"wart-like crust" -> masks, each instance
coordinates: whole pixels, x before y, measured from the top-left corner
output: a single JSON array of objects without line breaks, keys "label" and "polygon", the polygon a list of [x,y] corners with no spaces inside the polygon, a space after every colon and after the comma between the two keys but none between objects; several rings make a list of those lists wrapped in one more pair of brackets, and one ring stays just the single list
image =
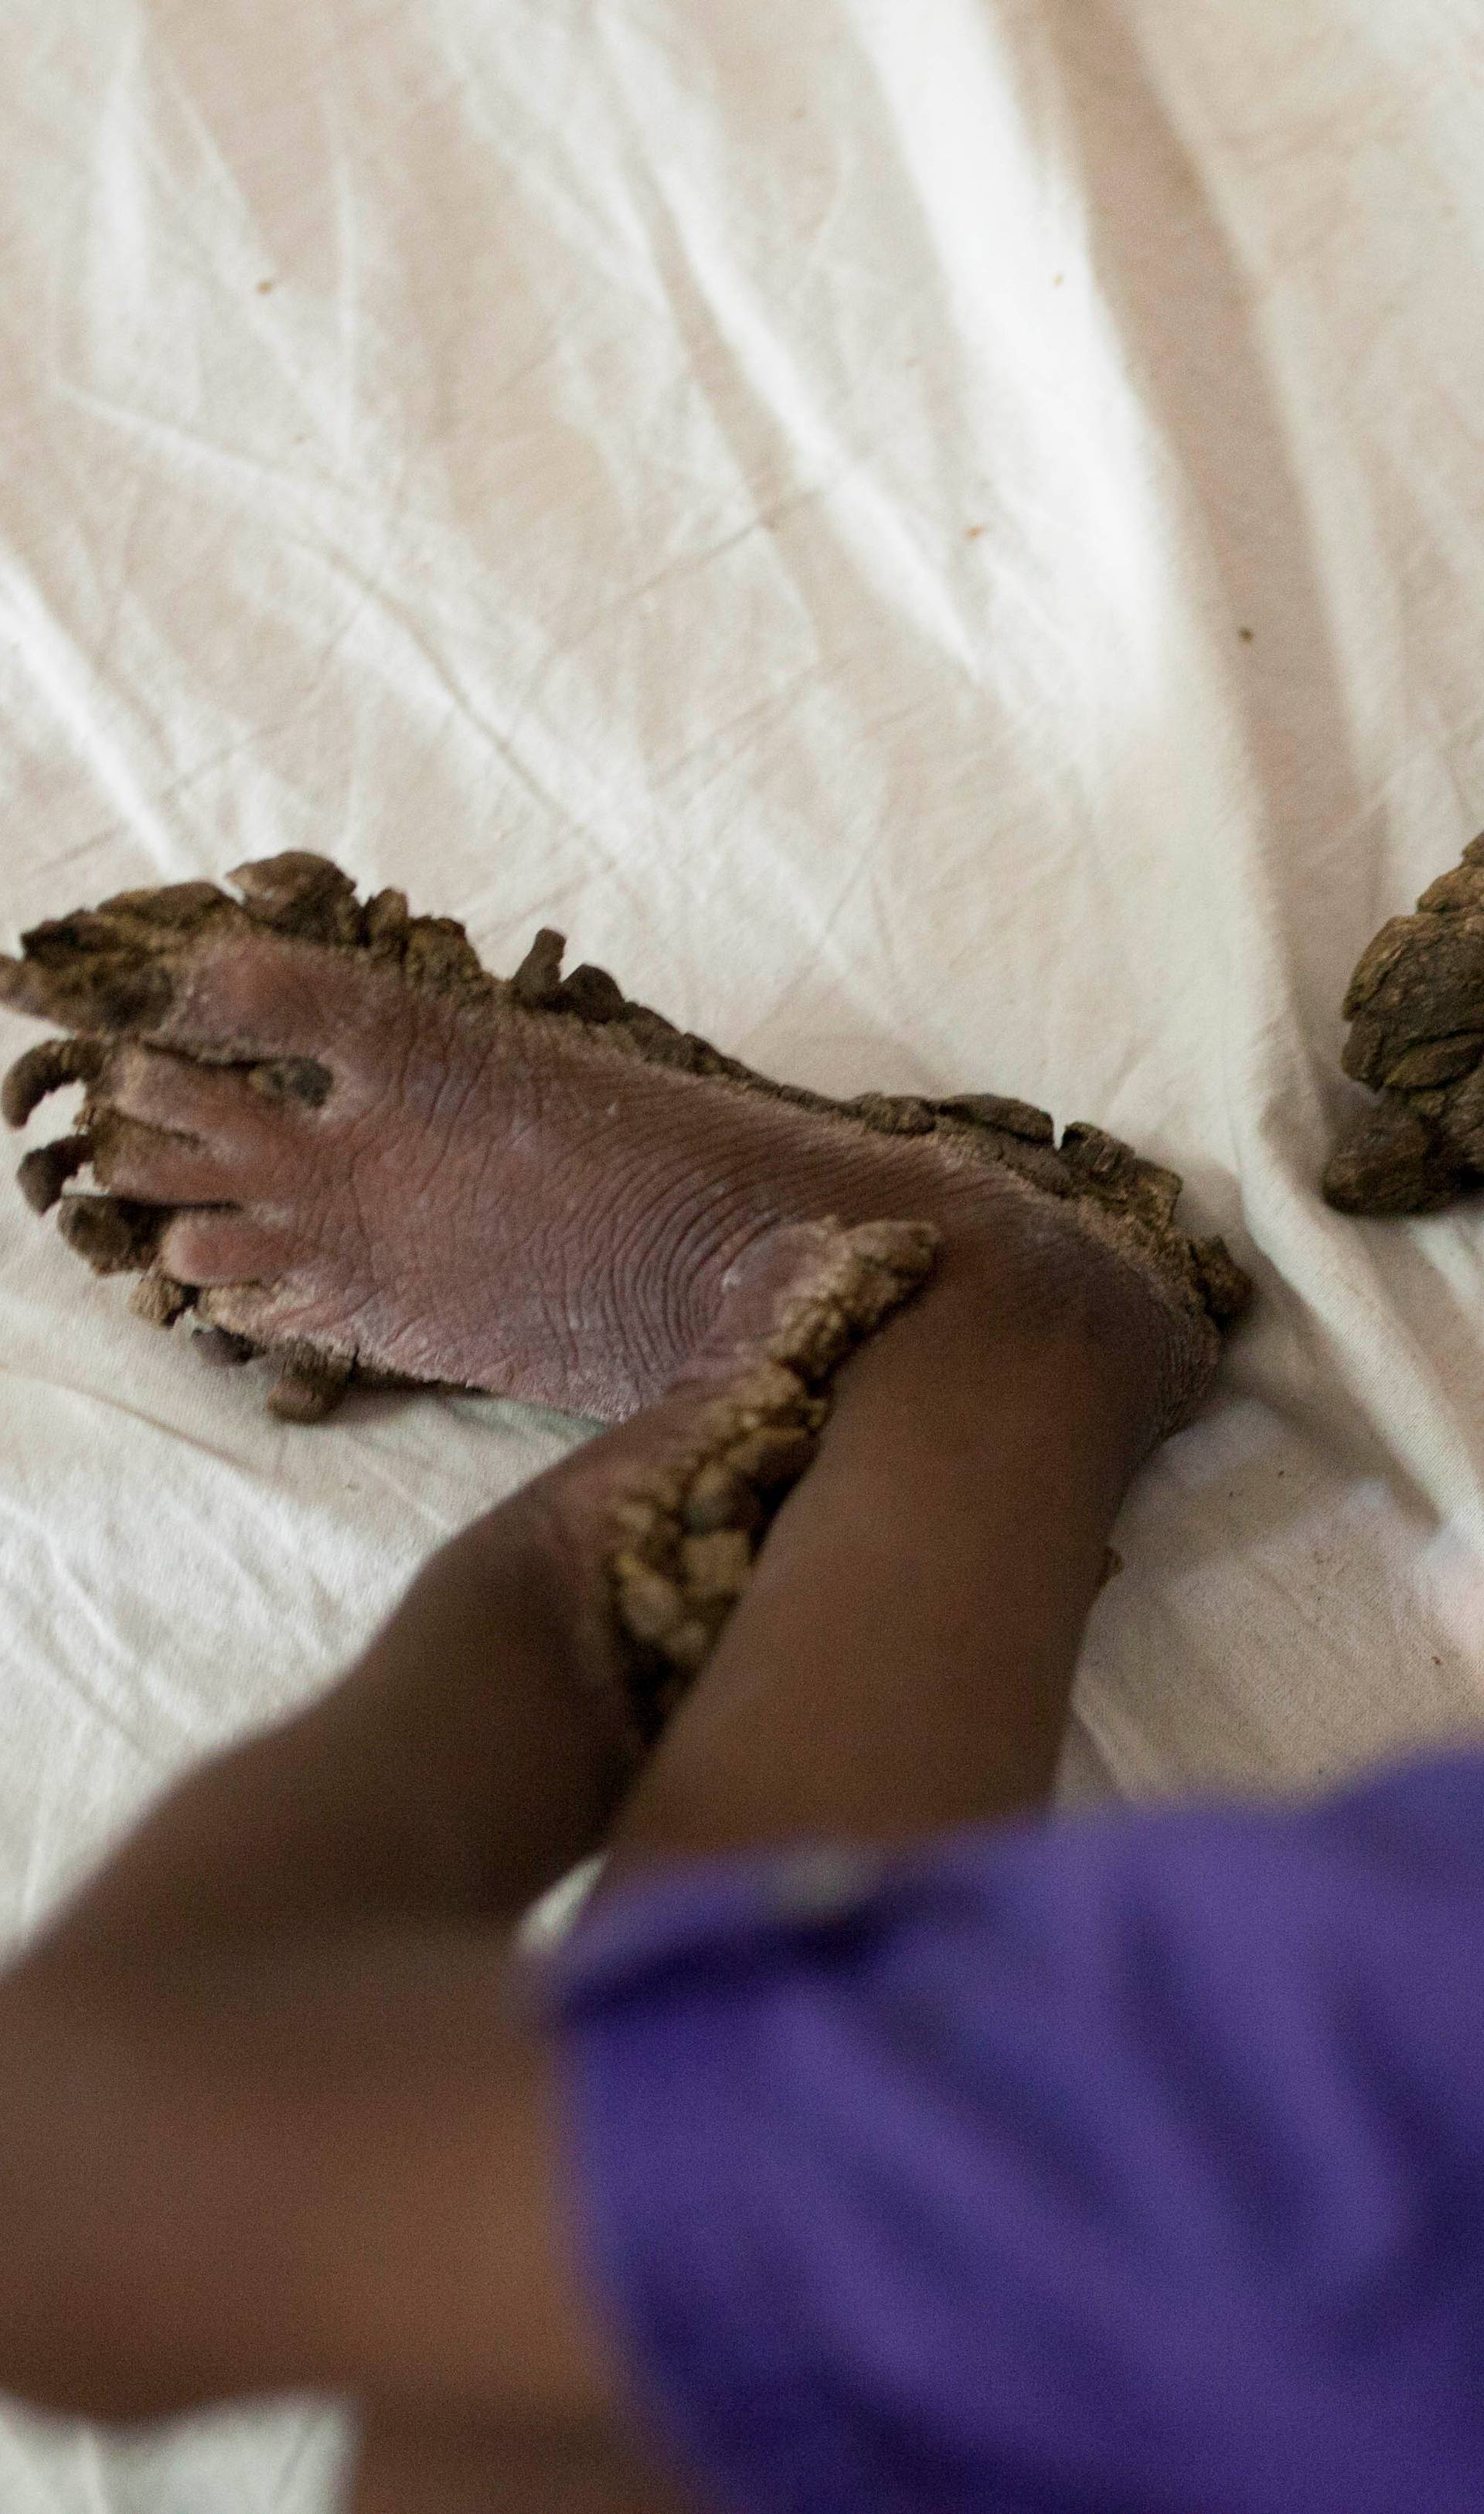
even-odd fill
[{"label": "wart-like crust", "polygon": [[936,1264],[940,1234],[929,1224],[882,1222],[854,1227],[821,1226],[818,1254],[777,1304],[772,1329],[733,1382],[701,1409],[686,1451],[617,1497],[609,1514],[608,1574],[632,1706],[642,1740],[655,1736],[706,1659],[748,1582],[768,1525],[813,1460],[829,1408],[829,1387],[840,1363],[918,1288]]},{"label": "wart-like crust", "polygon": [[1434,1211],[1451,1202],[1484,1174],[1484,840],[1482,835],[1465,848],[1460,865],[1429,885],[1411,915],[1392,918],[1379,931],[1356,967],[1342,1010],[1351,1029],[1342,1059],[1345,1072],[1380,1094],[1336,1150],[1325,1173],[1324,1192],[1330,1203],[1345,1213],[1389,1215]]}]

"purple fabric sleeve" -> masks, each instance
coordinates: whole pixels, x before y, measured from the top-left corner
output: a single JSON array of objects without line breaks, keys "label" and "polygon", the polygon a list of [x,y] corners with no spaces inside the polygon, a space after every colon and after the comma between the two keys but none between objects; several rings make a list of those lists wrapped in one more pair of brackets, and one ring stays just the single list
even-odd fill
[{"label": "purple fabric sleeve", "polygon": [[1474,2514],[1484,2509],[1484,1757],[1457,1755],[1411,1767],[1298,1811],[1201,1808],[957,1835],[892,1862],[824,1849],[687,1870],[600,1906],[545,1967],[569,2117],[580,2210],[597,2282],[657,2420],[736,2514]]}]

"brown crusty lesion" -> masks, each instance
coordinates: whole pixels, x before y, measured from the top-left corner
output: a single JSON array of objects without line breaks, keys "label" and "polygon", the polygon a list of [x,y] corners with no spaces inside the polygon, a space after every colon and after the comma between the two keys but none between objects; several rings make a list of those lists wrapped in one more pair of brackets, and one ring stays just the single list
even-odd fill
[{"label": "brown crusty lesion", "polygon": [[1432,1212],[1449,1203],[1484,1171],[1484,839],[1483,835],[1466,847],[1460,864],[1425,889],[1412,914],[1389,919],[1371,942],[1355,969],[1342,1009],[1350,1031],[1341,1059],[1345,1073],[1380,1095],[1339,1145],[1324,1174],[1324,1192],[1332,1206],[1354,1215]]},{"label": "brown crusty lesion", "polygon": [[711,1652],[748,1582],[768,1528],[784,1499],[813,1464],[830,1406],[830,1384],[841,1363],[923,1285],[937,1263],[942,1236],[927,1223],[882,1221],[855,1227],[821,1226],[819,1252],[776,1305],[771,1329],[727,1387],[701,1409],[682,1453],[614,1499],[608,1518],[608,1569],[614,1615],[635,1723],[644,1741],[656,1735]]}]

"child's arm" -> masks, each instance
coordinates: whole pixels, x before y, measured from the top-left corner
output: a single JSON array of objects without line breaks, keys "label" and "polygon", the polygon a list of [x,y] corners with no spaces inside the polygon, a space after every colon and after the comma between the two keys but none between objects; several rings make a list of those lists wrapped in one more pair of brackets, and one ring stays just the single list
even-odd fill
[{"label": "child's arm", "polygon": [[350,1678],[291,1721],[221,1755],[179,1783],[0,1983],[0,2385],[47,2408],[107,2419],[159,2415],[217,2399],[289,2388],[348,2393],[421,2412],[571,2424],[600,2417],[610,2394],[599,2342],[580,2300],[555,2200],[548,2068],[507,1996],[509,1925],[533,1894],[588,1846],[611,1797],[613,1750],[556,1661],[549,1563],[509,1505],[440,1555]]},{"label": "child's arm", "polygon": [[317,1941],[241,1943],[232,1956],[174,1962],[81,1956],[59,1939],[0,1980],[0,2386],[50,2409],[105,2419],[150,2418],[230,2396],[302,2390],[354,2395],[412,2412],[570,2434],[607,2421],[613,2397],[602,2342],[582,2302],[558,2207],[549,2072],[534,2038],[513,2016],[501,1939],[476,1927],[327,1934]]}]

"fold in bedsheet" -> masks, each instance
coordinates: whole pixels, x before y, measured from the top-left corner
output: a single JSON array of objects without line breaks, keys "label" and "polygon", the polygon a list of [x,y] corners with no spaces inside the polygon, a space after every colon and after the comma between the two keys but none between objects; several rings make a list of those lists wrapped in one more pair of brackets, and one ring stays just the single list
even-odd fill
[{"label": "fold in bedsheet", "polygon": [[[475,5],[377,0],[11,0],[0,87],[0,910],[9,928],[127,885],[195,876],[301,844],[463,917],[496,966],[552,922],[639,994],[763,1067],[832,1089],[999,1090],[1104,1123],[1188,1175],[1192,1212],[1256,1266],[1262,1297],[1210,1413],[1143,1477],[1086,1651],[1067,1794],[1298,1785],[1479,1723],[1484,1360],[1479,1214],[1356,1228],[1323,1209],[1313,1184],[1341,1110],[1339,997],[1357,951],[1484,823],[1482,170],[1472,20],[1449,0],[961,0]],[[380,1401],[312,1436],[266,1423],[251,1376],[208,1376],[73,1266],[15,1197],[0,1201],[0,1567],[7,1602],[0,1708],[0,1912],[17,1930],[181,1762],[322,1683],[438,1538],[557,1452],[569,1426],[476,1400]],[[6,2514],[292,2514],[322,2501],[334,2435],[323,2420],[216,2425],[124,2451],[13,2421],[0,2428]]]}]

